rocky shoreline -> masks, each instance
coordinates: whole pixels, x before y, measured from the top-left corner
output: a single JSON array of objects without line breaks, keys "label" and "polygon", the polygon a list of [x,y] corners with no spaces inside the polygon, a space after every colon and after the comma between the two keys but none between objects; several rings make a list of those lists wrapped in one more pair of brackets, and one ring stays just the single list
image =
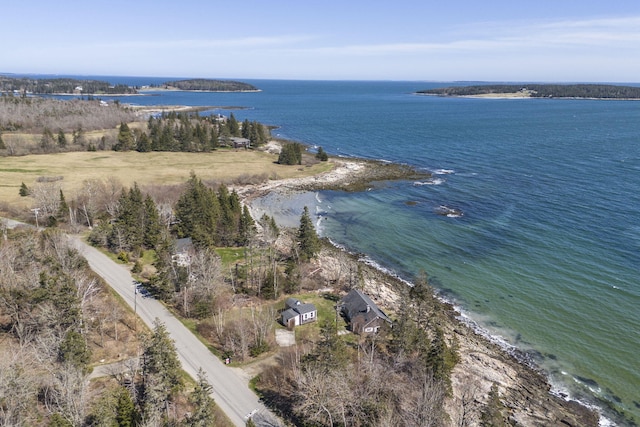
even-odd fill
[{"label": "rocky shoreline", "polygon": [[[471,322],[465,320],[459,311],[446,301],[443,305],[446,335],[451,339],[455,336],[459,344],[460,361],[452,373],[453,392],[447,403],[446,409],[454,425],[477,425],[475,421],[463,424],[458,423],[480,408],[486,401],[491,385],[497,384],[503,401],[511,412],[513,421],[522,426],[563,426],[586,427],[599,426],[599,415],[593,410],[575,401],[566,399],[553,393],[546,376],[531,363],[526,363],[512,352],[494,342]],[[316,176],[300,179],[277,180],[258,185],[244,187],[237,190],[246,203],[251,204],[251,200],[271,192],[312,191],[330,189],[361,191],[374,185],[376,181],[396,179],[415,179],[416,171],[407,167],[378,162],[355,159],[334,158],[335,167],[332,171]],[[362,274],[366,293],[378,304],[389,312],[397,312],[400,288],[408,286],[406,282],[339,248],[327,245],[317,260],[318,274],[323,275],[326,283],[334,282],[345,268],[357,268]]]}]

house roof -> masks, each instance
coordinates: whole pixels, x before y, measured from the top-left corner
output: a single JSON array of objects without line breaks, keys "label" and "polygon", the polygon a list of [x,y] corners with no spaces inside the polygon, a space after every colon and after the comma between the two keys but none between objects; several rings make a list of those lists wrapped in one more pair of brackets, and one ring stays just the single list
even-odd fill
[{"label": "house roof", "polygon": [[285,307],[290,308],[292,308],[296,306],[301,304],[300,300],[290,297],[285,300]]},{"label": "house roof", "polygon": [[184,238],[176,239],[174,243],[175,252],[178,253],[182,252],[186,252],[191,249],[193,248],[193,243],[191,237],[186,237],[188,238]]},{"label": "house roof", "polygon": [[305,304],[298,305],[295,309],[298,313],[303,314],[314,312],[316,311],[316,308],[314,304],[309,303],[305,303]]},{"label": "house roof", "polygon": [[282,320],[285,325],[288,324],[289,320],[298,316],[299,314],[293,309],[287,309],[281,313],[282,319]]},{"label": "house roof", "polygon": [[367,323],[377,317],[391,323],[391,320],[368,296],[357,289],[352,289],[346,296],[342,298],[341,303],[342,310],[349,320],[361,314],[364,318],[366,324]]},{"label": "house roof", "polygon": [[288,298],[285,302],[285,307],[291,310],[293,310],[299,314],[303,314],[310,313],[316,311],[315,305],[310,303],[303,303],[299,300],[295,298]]}]

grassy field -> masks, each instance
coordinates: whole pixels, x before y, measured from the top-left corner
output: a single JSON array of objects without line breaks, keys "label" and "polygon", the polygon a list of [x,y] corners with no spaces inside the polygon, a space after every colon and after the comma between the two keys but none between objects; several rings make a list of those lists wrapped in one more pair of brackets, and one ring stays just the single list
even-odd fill
[{"label": "grassy field", "polygon": [[150,153],[104,151],[92,152],[77,152],[43,155],[34,155],[15,157],[0,157],[0,201],[18,207],[30,207],[32,202],[31,198],[19,196],[19,188],[23,182],[30,188],[36,185],[38,177],[63,177],[60,183],[68,201],[72,199],[85,180],[115,177],[124,185],[129,187],[136,183],[141,186],[149,184],[177,184],[187,181],[192,171],[203,181],[213,180],[230,183],[239,180],[249,181],[252,176],[260,176],[270,179],[277,179],[309,176],[329,170],[333,165],[329,162],[316,163],[308,166],[288,166],[276,164],[277,156],[262,151],[251,151],[220,150],[210,153],[154,152]]}]

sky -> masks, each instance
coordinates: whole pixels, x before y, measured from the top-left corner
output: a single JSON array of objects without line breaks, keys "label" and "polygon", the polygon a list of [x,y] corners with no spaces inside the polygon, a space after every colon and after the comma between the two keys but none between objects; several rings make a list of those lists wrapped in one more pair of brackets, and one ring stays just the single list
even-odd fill
[{"label": "sky", "polygon": [[0,73],[17,73],[247,79],[471,81],[532,82],[640,82],[640,0],[385,0],[249,0],[184,0],[176,1],[154,0],[7,0],[0,8]]}]

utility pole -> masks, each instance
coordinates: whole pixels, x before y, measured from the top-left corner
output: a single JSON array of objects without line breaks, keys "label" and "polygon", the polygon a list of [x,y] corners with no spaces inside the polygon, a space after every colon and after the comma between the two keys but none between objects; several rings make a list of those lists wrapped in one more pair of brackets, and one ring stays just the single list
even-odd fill
[{"label": "utility pole", "polygon": [[138,282],[134,280],[133,285],[134,283],[134,331],[137,336],[137,302],[138,286]]},{"label": "utility pole", "polygon": [[35,208],[30,210],[33,212],[34,212],[35,216],[36,224],[36,228],[39,228],[38,220],[38,216],[40,208]]}]

